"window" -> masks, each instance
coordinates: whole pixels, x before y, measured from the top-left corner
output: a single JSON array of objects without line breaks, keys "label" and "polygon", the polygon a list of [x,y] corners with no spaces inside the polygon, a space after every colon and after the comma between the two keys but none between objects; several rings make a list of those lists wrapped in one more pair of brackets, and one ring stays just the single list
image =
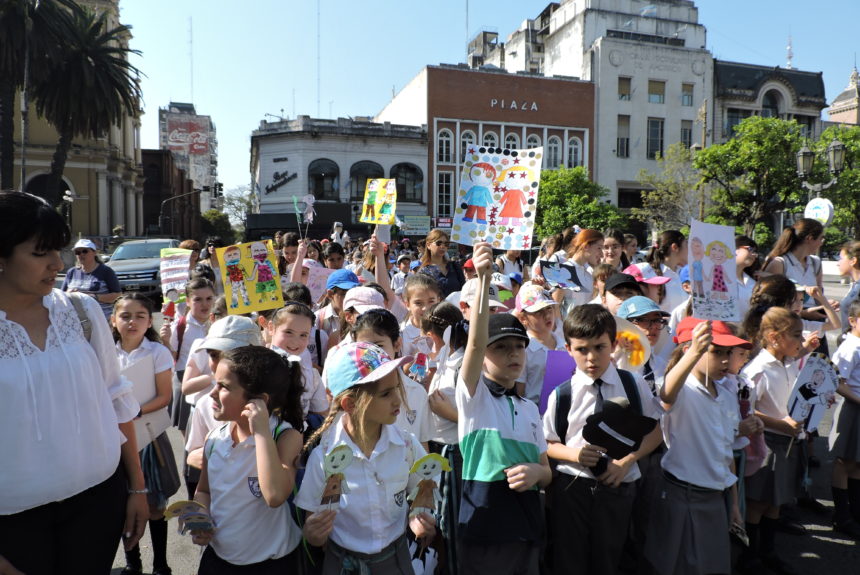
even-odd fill
[{"label": "window", "polygon": [[475,134],[471,131],[463,131],[461,134],[461,149],[460,154],[461,162],[465,160],[465,157],[468,152],[470,148],[474,147],[476,140]]},{"label": "window", "polygon": [[665,82],[663,81],[649,80],[648,85],[648,99],[649,103],[658,104],[663,104],[665,100]]},{"label": "window", "polygon": [[768,118],[777,118],[781,117],[780,111],[782,98],[776,90],[770,90],[765,94],[762,105],[761,116]]},{"label": "window", "polygon": [[493,148],[498,147],[498,136],[493,132],[485,132],[483,136],[482,142],[484,147]]},{"label": "window", "polygon": [[663,139],[664,119],[660,118],[648,118],[647,139],[647,157],[650,159],[655,159],[658,154],[663,154]]},{"label": "window", "polygon": [[384,178],[384,171],[381,165],[375,162],[369,161],[359,161],[352,165],[350,169],[350,178],[351,200],[363,201],[367,181],[378,178]]},{"label": "window", "polygon": [[423,174],[420,168],[413,164],[409,163],[399,163],[392,167],[390,171],[390,178],[396,180],[397,196],[399,201],[412,202],[423,202]]},{"label": "window", "polygon": [[583,165],[582,156],[582,144],[579,138],[574,137],[569,140],[568,145],[568,153],[567,168],[573,168]]},{"label": "window", "polygon": [[680,141],[687,149],[691,148],[692,144],[693,122],[688,120],[682,120],[681,122]]},{"label": "window", "polygon": [[726,120],[724,137],[732,138],[734,134],[734,127],[744,119],[751,116],[751,111],[733,108],[728,108],[726,114]]},{"label": "window", "polygon": [[526,141],[526,148],[529,149],[537,148],[541,146],[541,139],[537,135],[533,134],[529,135]]},{"label": "window", "polygon": [[682,106],[693,107],[694,84],[682,84],[682,88],[681,103]]},{"label": "window", "polygon": [[632,93],[631,88],[631,77],[618,77],[618,101],[630,101]]},{"label": "window", "polygon": [[339,185],[339,170],[336,163],[328,159],[317,159],[310,163],[308,170],[309,193],[314,195],[316,199],[337,201],[339,199],[338,195]]},{"label": "window", "polygon": [[619,115],[617,121],[616,156],[620,158],[629,158],[630,129],[630,115]]},{"label": "window", "polygon": [[520,145],[520,141],[518,135],[513,133],[509,133],[505,138],[505,148],[510,149],[519,149]]},{"label": "window", "polygon": [[437,215],[440,217],[452,217],[452,203],[453,175],[451,172],[437,172]]},{"label": "window", "polygon": [[638,189],[619,188],[618,193],[618,207],[623,209],[640,208],[643,206],[642,195],[642,191]]},{"label": "window", "polygon": [[453,135],[448,129],[439,130],[437,141],[437,162],[450,163],[452,160],[452,151]]},{"label": "window", "polygon": [[557,136],[553,136],[547,139],[547,148],[545,156],[545,164],[548,169],[557,169],[561,164],[561,141]]},{"label": "window", "polygon": [[801,136],[805,138],[810,138],[814,137],[814,132],[816,116],[812,116],[800,115],[799,114],[794,116],[794,118],[800,126]]}]

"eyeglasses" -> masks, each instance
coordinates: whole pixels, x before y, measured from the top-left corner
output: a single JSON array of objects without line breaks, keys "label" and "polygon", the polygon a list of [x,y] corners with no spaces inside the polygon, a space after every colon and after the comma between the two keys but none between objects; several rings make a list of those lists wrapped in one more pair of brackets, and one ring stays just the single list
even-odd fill
[{"label": "eyeglasses", "polygon": [[744,249],[746,250],[751,254],[757,254],[758,252],[757,248],[752,246],[740,246],[739,250],[740,249]]},{"label": "eyeglasses", "polygon": [[86,249],[80,249],[74,251],[74,255],[81,255],[89,253],[92,250]]},{"label": "eyeglasses", "polygon": [[668,321],[664,318],[652,319],[651,320],[638,318],[631,318],[630,321],[635,325],[647,328],[652,326],[657,327],[659,330],[668,325]]},{"label": "eyeglasses", "polygon": [[438,240],[434,242],[434,245],[437,247],[447,246],[446,247],[450,245],[450,242],[441,240]]}]

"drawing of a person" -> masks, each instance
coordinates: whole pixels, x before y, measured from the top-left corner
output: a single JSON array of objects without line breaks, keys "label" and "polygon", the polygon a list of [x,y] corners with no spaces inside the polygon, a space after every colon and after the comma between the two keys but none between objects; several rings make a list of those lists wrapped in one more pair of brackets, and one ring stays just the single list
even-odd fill
[{"label": "drawing of a person", "polygon": [[344,471],[353,462],[353,454],[351,448],[344,444],[341,444],[330,451],[324,458],[323,466],[326,474],[326,481],[320,501],[321,505],[328,505],[329,509],[335,509],[339,508],[341,495],[350,493],[345,478]]},{"label": "drawing of a person", "polygon": [[448,460],[438,454],[428,454],[414,463],[411,472],[421,478],[418,483],[408,495],[407,499],[410,503],[410,519],[422,513],[433,514],[442,500],[437,483],[434,478],[444,471],[451,471]]},{"label": "drawing of a person", "polygon": [[725,244],[718,240],[713,240],[706,247],[705,254],[711,261],[713,265],[710,276],[706,274],[706,278],[711,284],[710,298],[714,300],[729,300],[728,285],[732,283],[722,266],[728,259],[728,249]]},{"label": "drawing of a person", "polygon": [[479,224],[486,224],[486,209],[493,204],[493,198],[490,189],[496,176],[496,169],[487,162],[481,162],[472,166],[468,173],[468,179],[474,183],[464,195],[462,206],[466,211],[462,221],[467,222],[475,221]]},{"label": "drawing of a person", "polygon": [[226,269],[231,288],[231,308],[238,308],[238,296],[240,293],[245,306],[249,306],[250,302],[245,284],[245,274],[240,264],[241,258],[241,251],[239,246],[231,246],[225,249],[224,258]]},{"label": "drawing of a person", "polygon": [[798,396],[796,396],[789,411],[791,417],[797,421],[804,421],[804,429],[809,430],[809,425],[816,407],[820,405],[827,407],[831,406],[835,401],[835,394],[832,392],[823,393],[821,388],[825,380],[825,372],[822,370],[815,370],[812,376],[812,380],[804,384],[798,388]]},{"label": "drawing of a person", "polygon": [[705,297],[703,267],[702,261],[705,255],[704,246],[700,238],[694,237],[689,240],[690,249],[692,257],[690,272],[693,288],[692,292],[693,296]]},{"label": "drawing of a person", "polygon": [[277,295],[279,288],[279,283],[276,279],[277,275],[274,267],[268,258],[268,250],[266,244],[262,242],[256,242],[250,245],[250,256],[255,260],[254,269],[252,275],[256,282],[256,292],[259,296],[258,304],[263,302],[267,293],[269,294],[272,301],[277,301]]},{"label": "drawing of a person", "polygon": [[520,188],[515,187],[506,189],[499,202],[505,205],[499,213],[500,222],[504,225],[510,225],[513,219],[523,219],[523,213],[522,208],[526,201],[525,195]]},{"label": "drawing of a person", "polygon": [[386,186],[379,212],[380,219],[391,221],[393,207],[396,200],[396,183],[394,180],[390,180]]},{"label": "drawing of a person", "polygon": [[367,189],[365,197],[364,211],[361,219],[372,220],[376,219],[375,206],[377,199],[377,195],[379,188],[379,181],[374,179],[368,181]]}]

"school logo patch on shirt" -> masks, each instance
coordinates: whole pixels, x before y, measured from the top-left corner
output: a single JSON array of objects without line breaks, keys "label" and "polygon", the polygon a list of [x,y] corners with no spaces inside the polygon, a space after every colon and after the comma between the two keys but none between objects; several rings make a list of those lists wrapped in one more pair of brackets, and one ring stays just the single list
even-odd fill
[{"label": "school logo patch on shirt", "polygon": [[258,498],[262,497],[261,489],[258,477],[248,477],[247,480],[249,489],[253,496]]},{"label": "school logo patch on shirt", "polygon": [[406,418],[410,425],[414,424],[417,417],[417,411],[415,410],[407,410],[406,413]]},{"label": "school logo patch on shirt", "polygon": [[396,504],[398,507],[402,507],[404,503],[405,500],[406,490],[404,489],[394,495],[394,500]]}]

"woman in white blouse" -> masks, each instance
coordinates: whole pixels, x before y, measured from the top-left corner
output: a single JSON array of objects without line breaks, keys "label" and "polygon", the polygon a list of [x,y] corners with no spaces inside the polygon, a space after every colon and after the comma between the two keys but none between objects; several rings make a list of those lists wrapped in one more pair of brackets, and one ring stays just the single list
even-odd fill
[{"label": "woman in white blouse", "polygon": [[140,410],[129,383],[121,377],[111,333],[97,301],[89,296],[80,297],[82,317],[67,294],[54,288],[55,277],[64,268],[59,251],[70,241],[70,231],[59,213],[40,198],[19,192],[0,192],[0,463],[0,573],[80,573],[109,574],[121,536],[127,546],[134,545],[143,533],[148,515],[145,485],[138,457],[133,422]]}]

